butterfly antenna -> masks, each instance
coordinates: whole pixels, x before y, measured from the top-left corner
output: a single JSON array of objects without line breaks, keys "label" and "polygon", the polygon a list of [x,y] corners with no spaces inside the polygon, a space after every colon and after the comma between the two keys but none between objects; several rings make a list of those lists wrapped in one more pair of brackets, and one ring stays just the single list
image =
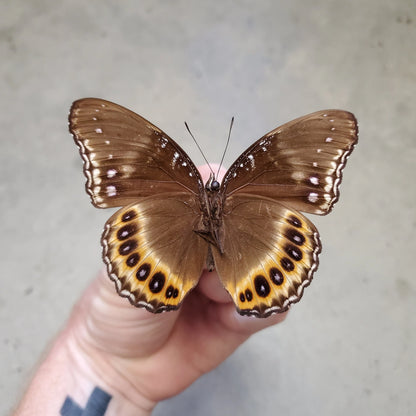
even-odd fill
[{"label": "butterfly antenna", "polygon": [[209,163],[202,150],[195,138],[190,129],[186,121],[184,123],[186,127],[187,130],[193,139],[196,145],[201,153],[209,168],[213,175],[215,175],[215,174]]},{"label": "butterfly antenna", "polygon": [[218,178],[219,173],[222,166],[225,155],[227,151],[230,140],[231,132],[233,126],[234,120],[234,115],[231,120],[228,136],[226,144],[222,157],[217,173],[216,178]]}]

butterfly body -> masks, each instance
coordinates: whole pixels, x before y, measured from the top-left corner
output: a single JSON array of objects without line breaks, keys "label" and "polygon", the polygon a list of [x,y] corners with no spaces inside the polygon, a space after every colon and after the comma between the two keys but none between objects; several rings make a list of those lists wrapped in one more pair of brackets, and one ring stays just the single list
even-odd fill
[{"label": "butterfly body", "polygon": [[229,169],[220,183],[213,174],[204,185],[198,170],[184,151],[160,129],[136,114],[118,105],[100,99],[88,98],[74,102],[69,116],[70,128],[84,161],[84,172],[87,178],[86,188],[94,205],[101,208],[122,207],[106,223],[102,238],[103,256],[110,278],[115,282],[118,293],[128,298],[132,304],[156,312],[177,309],[185,297],[196,284],[203,269],[216,270],[240,313],[260,317],[287,310],[289,306],[299,300],[318,266],[318,256],[321,249],[319,234],[315,227],[301,212],[326,215],[338,199],[343,167],[357,140],[358,128],[353,114],[339,110],[328,110],[314,113],[288,123],[270,132],[247,149]]},{"label": "butterfly body", "polygon": [[[222,217],[223,199],[220,192],[220,186],[219,182],[215,180],[212,173],[205,186],[204,191],[200,194],[201,206],[201,213],[200,220],[194,230],[199,236],[207,241],[211,245],[215,246],[217,250],[219,250],[221,254],[224,254],[224,238]],[[207,263],[208,270],[212,271],[215,267],[213,261],[211,250],[209,256]]]}]

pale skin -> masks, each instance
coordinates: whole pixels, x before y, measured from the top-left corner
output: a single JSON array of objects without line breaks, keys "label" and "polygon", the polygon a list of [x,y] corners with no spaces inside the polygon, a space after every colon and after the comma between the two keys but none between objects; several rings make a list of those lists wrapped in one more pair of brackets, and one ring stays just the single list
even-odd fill
[{"label": "pale skin", "polygon": [[[67,323],[52,345],[46,357],[39,367],[14,416],[38,415],[57,416],[67,395],[83,407],[93,388],[98,386],[112,396],[106,415],[141,416],[150,414],[158,402],[176,395],[185,389],[201,376],[215,368],[255,332],[284,321],[286,314],[278,314],[265,318],[243,317],[238,314],[230,297],[221,284],[216,273],[204,271],[197,287],[188,295],[179,311],[156,314],[131,306],[127,299],[118,296],[104,269],[90,285],[75,306]],[[205,166],[200,169],[204,181],[209,177],[209,169]]]}]

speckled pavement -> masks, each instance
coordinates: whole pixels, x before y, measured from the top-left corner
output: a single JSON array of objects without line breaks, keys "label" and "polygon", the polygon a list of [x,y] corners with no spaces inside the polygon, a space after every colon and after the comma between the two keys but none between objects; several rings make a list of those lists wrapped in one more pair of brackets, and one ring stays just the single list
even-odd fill
[{"label": "speckled pavement", "polygon": [[253,141],[284,122],[319,109],[340,108],[354,112],[360,123],[360,140],[345,169],[340,200],[329,217],[310,217],[320,230],[323,246],[320,267],[302,301],[294,306],[286,322],[255,335],[220,366],[178,396],[157,405],[153,415],[322,415],[414,415],[416,408],[414,388],[416,381],[416,288],[413,259],[416,252],[415,168],[416,152],[415,116],[416,112],[416,3],[412,0],[353,0],[346,2],[324,0],[280,2],[269,0],[208,2],[170,1],[28,1],[0,2],[0,187],[2,287],[0,294],[0,414],[8,414],[21,395],[42,354],[70,313],[71,307],[102,265],[99,241],[102,227],[112,210],[96,210],[84,191],[81,158],[67,130],[67,114],[73,100],[92,95],[120,103],[155,123],[180,143],[197,164],[204,163],[182,122],[187,120],[210,161],[219,161],[232,115],[236,117],[226,164],[230,164]]}]

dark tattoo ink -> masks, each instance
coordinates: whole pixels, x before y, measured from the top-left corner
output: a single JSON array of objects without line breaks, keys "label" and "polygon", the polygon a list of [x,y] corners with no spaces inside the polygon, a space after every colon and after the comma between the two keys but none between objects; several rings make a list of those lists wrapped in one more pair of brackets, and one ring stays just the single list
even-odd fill
[{"label": "dark tattoo ink", "polygon": [[110,395],[98,387],[96,387],[91,394],[84,409],[79,406],[71,397],[67,396],[60,410],[60,416],[104,416],[112,396]]}]

